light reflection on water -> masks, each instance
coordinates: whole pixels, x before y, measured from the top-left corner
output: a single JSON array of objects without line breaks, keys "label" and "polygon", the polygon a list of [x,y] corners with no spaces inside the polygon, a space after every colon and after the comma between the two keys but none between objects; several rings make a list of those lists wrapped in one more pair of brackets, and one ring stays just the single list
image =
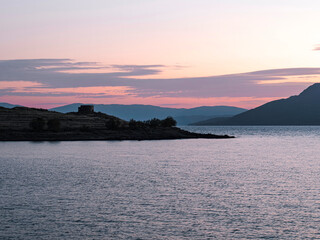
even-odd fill
[{"label": "light reflection on water", "polygon": [[187,129],[202,132],[236,135],[236,139],[211,140],[207,139],[158,141],[70,142],[60,142],[56,143],[6,142],[0,143],[0,214],[1,218],[0,231],[0,238],[27,239],[160,239],[205,239],[209,238],[230,239],[243,239],[272,238],[283,239],[306,238],[320,238],[320,158],[320,127],[186,127]]}]

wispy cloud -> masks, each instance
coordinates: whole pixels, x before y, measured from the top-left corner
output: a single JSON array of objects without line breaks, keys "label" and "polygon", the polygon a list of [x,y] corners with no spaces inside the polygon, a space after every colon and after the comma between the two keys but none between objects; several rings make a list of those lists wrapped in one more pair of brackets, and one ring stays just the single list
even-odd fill
[{"label": "wispy cloud", "polygon": [[316,47],[312,50],[316,51],[320,51],[320,44],[316,45]]},{"label": "wispy cloud", "polygon": [[[296,68],[274,69],[227,75],[185,78],[154,78],[167,68],[171,68],[173,66],[157,65],[104,65],[94,62],[77,62],[70,59],[27,59],[23,60],[0,60],[0,95],[1,99],[12,97],[37,97],[58,97],[67,96],[79,99],[83,98],[98,99],[112,99],[117,100],[126,98],[134,103],[144,98],[146,105],[150,99],[163,100],[163,104],[175,104],[166,100],[171,99],[182,105],[184,99],[186,103],[192,99],[207,99],[213,103],[213,99],[227,99],[229,103],[242,99],[246,104],[275,98],[288,96],[297,93],[311,83],[320,81],[320,68]],[[105,72],[94,72],[98,69],[109,69]],[[55,100],[61,102],[61,99]]]}]

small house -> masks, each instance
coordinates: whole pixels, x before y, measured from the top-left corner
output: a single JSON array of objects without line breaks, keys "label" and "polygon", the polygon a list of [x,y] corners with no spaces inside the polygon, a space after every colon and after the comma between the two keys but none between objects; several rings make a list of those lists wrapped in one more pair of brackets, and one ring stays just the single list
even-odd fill
[{"label": "small house", "polygon": [[78,113],[85,114],[93,113],[94,111],[94,106],[92,105],[80,105],[78,108]]}]

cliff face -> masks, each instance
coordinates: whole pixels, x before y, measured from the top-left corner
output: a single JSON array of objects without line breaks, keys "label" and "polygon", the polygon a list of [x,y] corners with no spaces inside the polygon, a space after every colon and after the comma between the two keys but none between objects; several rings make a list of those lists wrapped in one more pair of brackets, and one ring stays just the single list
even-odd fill
[{"label": "cliff face", "polygon": [[99,113],[85,114],[72,113],[64,114],[56,112],[40,109],[29,108],[23,107],[18,107],[11,109],[4,108],[0,107],[0,129],[28,130],[32,130],[31,123],[36,119],[44,119],[44,129],[48,128],[47,124],[50,120],[57,119],[59,120],[61,129],[77,129],[81,128],[98,129],[105,129],[107,124],[111,121],[118,121],[120,126],[126,126],[127,122],[118,118],[104,114]]}]

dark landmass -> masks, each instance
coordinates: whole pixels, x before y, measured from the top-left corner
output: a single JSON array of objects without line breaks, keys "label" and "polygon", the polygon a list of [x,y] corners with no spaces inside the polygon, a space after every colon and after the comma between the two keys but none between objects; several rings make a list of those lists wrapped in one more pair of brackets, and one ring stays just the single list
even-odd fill
[{"label": "dark landmass", "polygon": [[[162,119],[168,116],[172,116],[176,120],[178,125],[187,125],[192,123],[209,119],[214,117],[231,116],[244,112],[246,109],[228,106],[205,106],[188,109],[182,108],[168,108],[149,105],[132,105],[110,104],[94,104],[94,107],[97,112],[101,112],[107,114],[118,117],[127,121],[131,119],[139,121],[145,121],[149,119],[156,118]],[[73,112],[77,111],[78,107],[83,104],[79,103],[72,104],[50,109],[48,110],[64,113]]]},{"label": "dark landmass", "polygon": [[316,83],[304,90],[302,93],[297,96],[293,96],[286,99],[282,99],[270,102],[256,108],[237,115],[230,118],[221,118],[223,119],[215,118],[203,122],[191,124],[194,125],[261,125],[320,125],[320,83]]},{"label": "dark landmass", "polygon": [[87,140],[150,140],[173,139],[206,138],[210,139],[225,138],[234,138],[231,136],[224,135],[202,134],[189,132],[173,126],[176,122],[171,118],[167,118],[163,120],[153,119],[145,122],[133,121],[128,122],[110,115],[95,112],[86,114],[74,112],[66,114],[40,109],[21,107],[16,107],[11,109],[0,107],[0,141],[64,141]]}]

